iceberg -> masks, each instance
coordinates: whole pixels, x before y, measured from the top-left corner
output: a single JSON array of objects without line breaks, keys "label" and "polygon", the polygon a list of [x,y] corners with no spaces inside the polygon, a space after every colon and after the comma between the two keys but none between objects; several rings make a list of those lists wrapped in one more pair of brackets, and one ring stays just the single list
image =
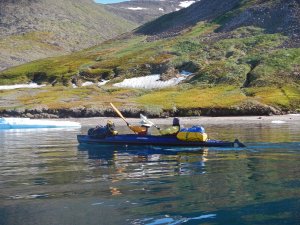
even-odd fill
[{"label": "iceberg", "polygon": [[37,128],[80,128],[81,124],[77,122],[65,121],[48,120],[40,119],[20,118],[0,118],[0,130],[3,129],[18,129]]}]

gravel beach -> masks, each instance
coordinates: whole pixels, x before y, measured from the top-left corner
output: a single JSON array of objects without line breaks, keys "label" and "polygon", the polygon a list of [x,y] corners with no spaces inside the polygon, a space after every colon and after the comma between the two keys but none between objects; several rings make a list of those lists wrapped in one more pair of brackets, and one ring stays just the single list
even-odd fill
[{"label": "gravel beach", "polygon": [[[196,125],[225,124],[261,124],[259,123],[268,124],[291,124],[295,125],[300,124],[300,114],[286,114],[288,115],[264,116],[253,116],[221,117],[201,117],[203,116],[195,117],[179,117],[181,124],[186,125],[191,125],[198,124]],[[116,117],[94,117],[92,118],[81,118],[59,119],[60,120],[66,120],[80,122],[82,126],[86,126],[105,125],[107,120],[111,120],[118,126],[123,126],[127,124],[120,118]],[[158,125],[167,125],[172,124],[172,117],[168,118],[158,118],[150,119],[152,122]],[[139,124],[140,120],[139,118],[128,118],[125,120],[131,124]]]}]

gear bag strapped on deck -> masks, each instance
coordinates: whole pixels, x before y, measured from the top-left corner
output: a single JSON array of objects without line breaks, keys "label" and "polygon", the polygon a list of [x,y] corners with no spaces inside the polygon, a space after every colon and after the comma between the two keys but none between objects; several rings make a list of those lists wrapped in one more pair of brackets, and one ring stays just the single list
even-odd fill
[{"label": "gear bag strapped on deck", "polygon": [[208,137],[206,133],[204,128],[200,126],[194,126],[190,128],[182,128],[178,134],[177,133],[177,137],[179,140],[186,141],[199,141],[203,142],[208,140]]}]

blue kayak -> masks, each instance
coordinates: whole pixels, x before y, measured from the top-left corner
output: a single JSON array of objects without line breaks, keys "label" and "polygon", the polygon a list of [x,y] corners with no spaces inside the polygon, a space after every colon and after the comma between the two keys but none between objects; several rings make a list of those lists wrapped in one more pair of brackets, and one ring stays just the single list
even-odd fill
[{"label": "blue kayak", "polygon": [[210,139],[206,141],[183,141],[178,139],[174,136],[162,135],[163,136],[149,135],[141,136],[134,134],[125,134],[123,135],[107,136],[102,138],[90,135],[77,135],[78,142],[81,144],[100,144],[109,145],[107,144],[114,145],[140,145],[163,146],[169,146],[192,147],[246,147],[242,143],[237,140],[233,142],[216,140],[212,140]]}]

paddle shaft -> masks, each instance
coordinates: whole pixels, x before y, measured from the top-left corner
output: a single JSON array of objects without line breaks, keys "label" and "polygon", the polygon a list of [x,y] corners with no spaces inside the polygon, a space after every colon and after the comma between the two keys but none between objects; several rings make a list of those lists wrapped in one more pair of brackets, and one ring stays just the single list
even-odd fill
[{"label": "paddle shaft", "polygon": [[127,125],[128,127],[129,125],[129,124],[126,120],[125,118],[117,108],[111,103],[110,104],[115,111],[123,120]]}]

